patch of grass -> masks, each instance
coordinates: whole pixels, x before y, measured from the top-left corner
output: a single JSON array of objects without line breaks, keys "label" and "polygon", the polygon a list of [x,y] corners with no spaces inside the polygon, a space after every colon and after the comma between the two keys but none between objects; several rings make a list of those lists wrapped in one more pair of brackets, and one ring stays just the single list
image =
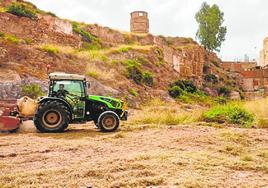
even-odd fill
[{"label": "patch of grass", "polygon": [[87,75],[96,79],[104,80],[108,81],[106,80],[112,80],[114,77],[114,72],[111,70],[101,69],[100,67],[93,63],[89,63],[86,68],[86,75]]},{"label": "patch of grass", "polygon": [[253,123],[254,119],[254,115],[245,109],[243,105],[236,103],[227,103],[229,104],[222,105],[218,105],[213,107],[203,114],[203,120],[209,122],[228,123],[241,125],[245,126],[249,126]]},{"label": "patch of grass", "polygon": [[97,72],[95,71],[91,71],[87,72],[88,77],[89,76],[97,79],[99,76]]},{"label": "patch of grass", "polygon": [[96,50],[101,49],[102,46],[100,41],[99,38],[98,38],[94,36],[90,33],[84,29],[78,24],[80,23],[74,22],[72,23],[73,31],[81,36],[82,36],[83,39],[86,43],[84,45],[85,48],[91,50]]},{"label": "patch of grass", "polygon": [[31,38],[27,38],[25,39],[24,40],[27,45],[28,45],[32,44],[33,40]]},{"label": "patch of grass", "polygon": [[[175,104],[171,103],[172,104],[168,104],[169,108],[166,107],[167,104],[163,104],[162,102],[158,100],[154,100],[153,102],[147,104],[143,107],[141,111],[137,112],[134,119],[132,120],[134,124],[150,124],[155,125],[155,128],[159,128],[159,126],[174,125],[184,124],[196,122],[199,120],[202,114],[202,109],[194,110],[191,112],[185,111],[183,110]],[[195,116],[191,115],[195,112]]]},{"label": "patch of grass", "polygon": [[244,152],[243,147],[231,144],[227,144],[229,145],[225,145],[222,150],[221,148],[219,151],[224,153],[236,156],[238,156],[242,153]]},{"label": "patch of grass", "polygon": [[128,90],[130,94],[136,97],[138,96],[138,94],[136,90],[132,88],[129,88]]},{"label": "patch of grass", "polygon": [[7,12],[21,17],[27,17],[31,19],[35,19],[37,18],[36,13],[37,12],[33,9],[31,9],[23,4],[19,3],[14,3],[7,8]]},{"label": "patch of grass", "polygon": [[240,159],[243,161],[247,161],[245,162],[249,161],[253,161],[255,159],[250,155],[246,154],[242,154],[240,157]]},{"label": "patch of grass", "polygon": [[31,98],[36,98],[42,96],[44,96],[45,95],[41,89],[40,85],[33,83],[34,84],[24,85],[22,88],[22,96],[27,96]]},{"label": "patch of grass", "polygon": [[6,40],[10,42],[15,44],[19,44],[20,42],[20,38],[19,40],[16,36],[12,35],[6,35],[4,36],[5,40]]},{"label": "patch of grass", "polygon": [[55,55],[59,53],[60,51],[58,47],[54,45],[44,45],[40,47],[42,48],[41,49],[44,51],[49,53],[50,54]]},{"label": "patch of grass", "polygon": [[268,98],[265,98],[263,99],[254,100],[250,101],[246,101],[244,106],[249,112],[253,113],[256,117],[256,123],[259,128],[268,128],[268,112],[267,108],[268,102]]}]

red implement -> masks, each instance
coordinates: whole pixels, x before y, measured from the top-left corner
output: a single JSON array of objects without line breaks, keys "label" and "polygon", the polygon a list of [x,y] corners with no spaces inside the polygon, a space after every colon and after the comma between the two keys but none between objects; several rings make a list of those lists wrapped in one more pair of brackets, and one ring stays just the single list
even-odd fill
[{"label": "red implement", "polygon": [[[0,103],[0,107],[4,107],[3,111],[1,112],[0,113],[0,131],[14,131],[18,129],[20,124],[20,119],[14,116],[11,116],[11,111],[14,111],[16,108],[16,104],[13,103],[13,104]],[[11,110],[12,108],[13,110]]]}]

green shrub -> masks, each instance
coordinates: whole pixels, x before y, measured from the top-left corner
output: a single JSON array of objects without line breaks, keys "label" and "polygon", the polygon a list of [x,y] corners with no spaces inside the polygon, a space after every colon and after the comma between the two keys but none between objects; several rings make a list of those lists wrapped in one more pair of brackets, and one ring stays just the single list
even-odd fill
[{"label": "green shrub", "polygon": [[132,88],[129,88],[128,90],[130,94],[136,97],[138,96],[138,94],[136,90]]},{"label": "green shrub", "polygon": [[210,82],[214,84],[218,83],[218,78],[213,74],[208,74],[206,75],[205,75],[204,79],[205,81]]},{"label": "green shrub", "polygon": [[36,12],[33,10],[28,8],[24,5],[22,4],[15,3],[11,5],[7,8],[7,12],[21,17],[27,17],[31,19],[36,19],[37,15],[36,17]]},{"label": "green shrub", "polygon": [[133,66],[128,66],[127,68],[128,74],[128,78],[133,80],[136,84],[140,84],[142,83],[143,75],[143,74],[139,67],[135,66],[131,65]]},{"label": "green shrub", "polygon": [[1,32],[0,31],[0,36],[2,39],[5,35],[5,33]]},{"label": "green shrub", "polygon": [[183,91],[179,86],[175,85],[175,86],[170,87],[168,91],[170,96],[174,98],[176,98],[182,95],[183,93]]},{"label": "green shrub", "polygon": [[30,85],[26,85],[22,87],[22,95],[24,96],[28,96],[32,98],[36,98],[44,95],[44,94],[41,89],[40,85],[36,84],[28,84]]},{"label": "green shrub", "polygon": [[223,87],[219,87],[217,90],[219,95],[224,95],[222,96],[228,97],[229,96],[231,92],[231,88],[226,86],[221,86]]},{"label": "green shrub", "polygon": [[231,103],[224,105],[218,105],[213,107],[203,114],[203,119],[206,121],[210,122],[229,123],[243,125],[250,125],[254,120],[254,115],[247,111],[242,105]]},{"label": "green shrub", "polygon": [[178,80],[176,81],[170,85],[170,87],[177,86],[181,88],[183,90],[190,93],[193,93],[197,91],[197,89],[193,82],[194,81],[188,80]]},{"label": "green shrub", "polygon": [[50,54],[54,55],[59,53],[59,51],[58,47],[51,45],[45,45],[42,47],[42,51],[43,50],[49,53]]},{"label": "green shrub", "polygon": [[152,87],[154,82],[153,81],[153,74],[151,72],[145,71],[144,73],[143,71],[142,80],[145,84],[146,85],[150,87]]}]

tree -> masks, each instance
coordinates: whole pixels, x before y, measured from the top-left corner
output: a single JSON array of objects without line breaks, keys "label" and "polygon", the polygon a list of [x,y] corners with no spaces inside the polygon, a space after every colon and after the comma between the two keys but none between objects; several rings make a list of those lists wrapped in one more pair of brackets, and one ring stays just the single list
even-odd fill
[{"label": "tree", "polygon": [[200,42],[207,50],[212,51],[214,50],[219,52],[223,41],[225,41],[225,37],[227,30],[226,26],[222,26],[222,25],[224,21],[223,15],[224,17],[224,13],[220,11],[219,7],[216,5],[210,6],[205,1],[202,5],[200,10],[196,13],[195,18],[199,26],[196,36]]}]

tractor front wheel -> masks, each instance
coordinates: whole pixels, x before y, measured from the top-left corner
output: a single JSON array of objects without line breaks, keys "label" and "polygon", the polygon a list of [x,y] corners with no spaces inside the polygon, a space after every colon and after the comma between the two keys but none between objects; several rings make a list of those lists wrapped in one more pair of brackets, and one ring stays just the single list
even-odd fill
[{"label": "tractor front wheel", "polygon": [[37,129],[41,132],[55,133],[56,132],[63,132],[68,126],[70,119],[70,113],[65,105],[60,102],[52,100],[53,101],[47,101],[40,105],[38,109],[34,118],[34,123]]},{"label": "tractor front wheel", "polygon": [[105,111],[107,112],[104,112],[99,116],[98,121],[98,127],[99,127],[101,131],[106,132],[112,132],[118,129],[120,122],[120,120],[118,116],[115,112],[109,111]]}]

